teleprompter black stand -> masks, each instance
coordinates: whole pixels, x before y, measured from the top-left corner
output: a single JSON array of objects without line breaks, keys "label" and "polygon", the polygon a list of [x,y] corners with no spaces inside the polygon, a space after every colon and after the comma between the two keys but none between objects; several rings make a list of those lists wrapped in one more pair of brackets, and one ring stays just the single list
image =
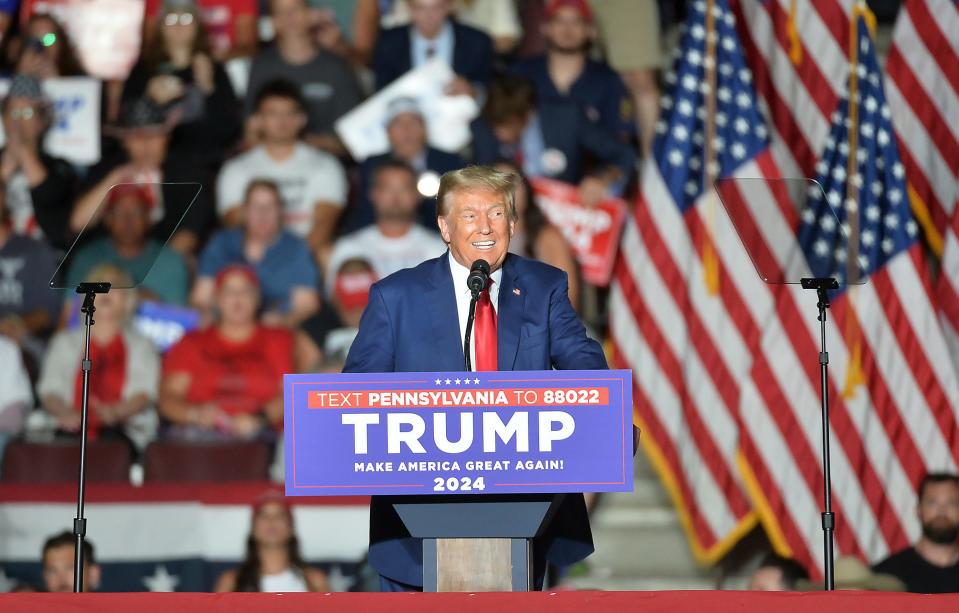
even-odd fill
[{"label": "teleprompter black stand", "polygon": [[821,350],[819,356],[821,383],[822,443],[822,453],[824,480],[824,510],[821,514],[825,557],[824,561],[825,589],[830,592],[835,589],[834,562],[834,540],[835,516],[832,510],[831,497],[831,465],[829,439],[829,412],[828,371],[829,357],[826,347],[826,326],[827,310],[830,306],[828,290],[839,290],[839,284],[836,278],[801,278],[801,287],[805,289],[816,290],[817,294],[818,321],[820,322]]},{"label": "teleprompter black stand", "polygon": [[89,384],[92,367],[90,355],[90,343],[91,329],[94,324],[95,302],[96,295],[108,293],[111,287],[109,282],[90,282],[78,284],[75,292],[84,296],[81,311],[84,315],[84,354],[81,362],[82,380],[80,439],[80,456],[78,476],[77,505],[77,514],[73,522],[73,531],[75,538],[74,573],[74,592],[78,593],[83,591],[84,540],[86,535],[86,521],[84,514],[86,475],[86,454],[88,427]]}]

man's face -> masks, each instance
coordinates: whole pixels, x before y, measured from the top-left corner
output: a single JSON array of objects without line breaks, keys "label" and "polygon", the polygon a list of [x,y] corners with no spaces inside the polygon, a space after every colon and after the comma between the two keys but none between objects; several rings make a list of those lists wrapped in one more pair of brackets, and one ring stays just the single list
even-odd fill
[{"label": "man's face", "polygon": [[262,101],[258,113],[262,121],[264,140],[269,143],[281,144],[295,142],[298,138],[300,133],[305,126],[307,119],[305,114],[299,107],[295,101],[287,98],[271,97]]},{"label": "man's face", "polygon": [[391,148],[394,154],[404,160],[409,160],[418,155],[424,149],[426,142],[426,132],[423,118],[416,113],[409,112],[399,114],[391,120],[387,128],[387,133]]},{"label": "man's face", "polygon": [[377,221],[413,221],[420,198],[416,188],[414,175],[404,169],[385,168],[375,174],[375,180],[370,195]]},{"label": "man's face", "polygon": [[919,503],[917,512],[922,528],[923,535],[932,542],[939,544],[954,544],[959,536],[959,485],[953,482],[940,482],[927,484]]},{"label": "man's face", "polygon": [[168,136],[165,131],[158,129],[135,129],[126,134],[123,138],[123,143],[132,164],[141,168],[157,169],[162,166],[167,152]]},{"label": "man's face", "polygon": [[[72,592],[74,579],[74,556],[75,548],[71,546],[60,546],[48,550],[45,554],[43,560],[43,579],[47,592]],[[100,567],[84,560],[83,588],[85,592],[91,591],[96,588],[100,578]]]},{"label": "man's face", "polygon": [[565,7],[558,10],[554,16],[543,25],[543,34],[550,50],[566,53],[578,53],[584,51],[593,34],[593,30],[591,24],[581,16],[579,12],[573,7]]},{"label": "man's face", "polygon": [[251,190],[245,205],[245,228],[247,237],[261,239],[271,238],[280,232],[282,228],[282,203],[275,192],[271,189],[264,187],[259,187]]},{"label": "man's face", "polygon": [[501,266],[505,258],[514,227],[514,222],[510,218],[504,196],[492,191],[483,189],[455,191],[446,195],[446,214],[437,218],[443,240],[448,243],[452,255],[457,262],[468,268],[478,259],[486,260],[490,264],[491,270],[496,270]]},{"label": "man's face", "polygon": [[106,217],[105,222],[114,243],[125,246],[143,245],[149,226],[148,205],[135,195],[121,196],[116,202],[110,204],[110,211]]},{"label": "man's face", "polygon": [[310,26],[310,12],[305,0],[271,0],[271,15],[277,39],[289,36],[302,35],[308,33]]},{"label": "man's face", "polygon": [[493,125],[492,128],[494,136],[499,142],[507,144],[513,144],[518,143],[529,121],[529,115],[521,116],[511,117]]},{"label": "man's face", "polygon": [[786,587],[783,583],[782,569],[771,567],[761,567],[755,571],[751,577],[748,585],[748,589],[754,591],[785,591]]},{"label": "man's face", "polygon": [[425,38],[430,39],[435,38],[452,12],[452,0],[409,0],[410,15],[412,24],[419,34]]}]

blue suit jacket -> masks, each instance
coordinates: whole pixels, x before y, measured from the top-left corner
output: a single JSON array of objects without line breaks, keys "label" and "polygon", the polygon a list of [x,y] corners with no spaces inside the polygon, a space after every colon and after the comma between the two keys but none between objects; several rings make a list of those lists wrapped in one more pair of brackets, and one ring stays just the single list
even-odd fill
[{"label": "blue suit jacket", "polygon": [[[374,284],[355,340],[346,361],[343,372],[410,372],[463,370],[464,362],[455,294],[447,254],[410,269],[400,271]],[[568,300],[566,273],[545,264],[510,254],[504,262],[497,314],[498,370],[522,370],[567,369],[600,370],[608,368],[600,344],[587,337],[584,327]],[[422,548],[420,540],[411,538],[393,509],[392,503],[417,497],[374,497],[371,503],[369,561],[380,574],[410,585],[422,585]],[[567,495],[545,533],[535,541],[537,554],[564,566],[589,555],[594,549],[582,495]]]},{"label": "blue suit jacket", "polygon": [[[491,38],[481,31],[451,20],[454,34],[454,44],[452,68],[455,73],[471,82],[485,85],[491,77],[493,68],[492,60],[494,53]],[[372,66],[375,76],[375,83],[377,91],[412,69],[411,44],[411,25],[392,28],[381,32],[375,46]]]}]

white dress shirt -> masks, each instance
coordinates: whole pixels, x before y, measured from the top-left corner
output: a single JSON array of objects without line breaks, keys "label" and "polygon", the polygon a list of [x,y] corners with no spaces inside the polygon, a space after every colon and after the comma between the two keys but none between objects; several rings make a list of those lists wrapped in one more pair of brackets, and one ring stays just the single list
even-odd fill
[{"label": "white dress shirt", "polygon": [[[457,309],[460,326],[460,346],[462,346],[465,335],[470,303],[472,295],[467,283],[470,270],[455,260],[451,251],[448,256],[456,299]],[[490,274],[493,283],[490,289],[490,298],[494,311],[498,313],[498,298],[502,275],[502,269],[500,268]],[[475,371],[475,322],[471,336],[470,343],[471,364]]]},{"label": "white dress shirt", "polygon": [[[438,35],[432,40],[422,37],[414,27],[410,27],[411,43],[411,67],[416,68],[434,58],[440,58],[448,65],[452,67],[454,51],[454,30],[448,19]],[[431,57],[428,52],[431,48],[433,52]]]}]

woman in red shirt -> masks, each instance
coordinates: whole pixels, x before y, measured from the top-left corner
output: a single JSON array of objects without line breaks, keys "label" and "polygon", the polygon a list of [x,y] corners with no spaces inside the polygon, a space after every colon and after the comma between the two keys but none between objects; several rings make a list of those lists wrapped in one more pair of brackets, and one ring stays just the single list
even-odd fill
[{"label": "woman in red shirt", "polygon": [[166,432],[170,437],[197,440],[273,438],[283,419],[283,374],[293,372],[292,337],[288,331],[263,325],[257,320],[257,309],[260,296],[259,285],[255,271],[247,265],[230,265],[216,276],[216,305],[219,318],[211,327],[186,334],[165,356],[159,403],[161,416],[173,426]]}]

